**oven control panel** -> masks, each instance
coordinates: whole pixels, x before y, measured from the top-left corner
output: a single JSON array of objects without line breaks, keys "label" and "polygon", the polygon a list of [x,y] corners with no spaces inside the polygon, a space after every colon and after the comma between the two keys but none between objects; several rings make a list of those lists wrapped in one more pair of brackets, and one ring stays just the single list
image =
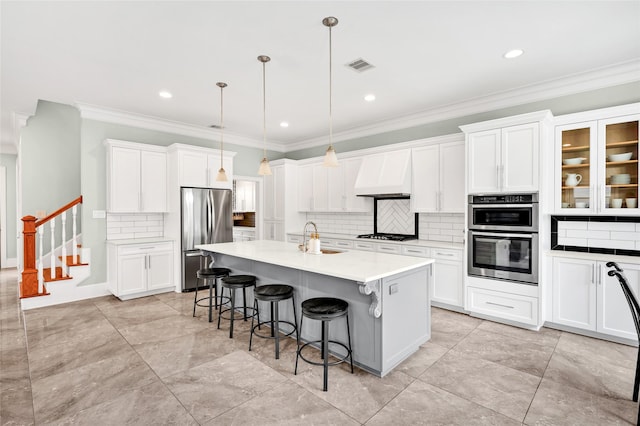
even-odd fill
[{"label": "oven control panel", "polygon": [[527,194],[504,194],[482,195],[469,195],[469,203],[472,204],[529,204],[538,202],[538,193],[529,193]]}]

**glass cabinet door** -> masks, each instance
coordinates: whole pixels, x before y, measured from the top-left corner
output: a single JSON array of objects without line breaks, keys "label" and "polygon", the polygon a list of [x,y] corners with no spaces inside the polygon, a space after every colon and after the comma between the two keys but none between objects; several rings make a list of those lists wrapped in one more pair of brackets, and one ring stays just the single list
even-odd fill
[{"label": "glass cabinet door", "polygon": [[555,158],[560,158],[559,171],[561,176],[555,176],[559,191],[556,199],[559,204],[555,207],[560,210],[570,210],[575,213],[586,213],[594,211],[596,207],[593,202],[593,188],[595,187],[597,170],[595,166],[596,150],[596,121],[556,127],[556,142],[559,146],[560,155]]},{"label": "glass cabinet door", "polygon": [[599,199],[600,209],[611,213],[622,214],[638,214],[638,155],[639,123],[640,115],[635,115],[599,121],[599,138],[600,144],[599,149],[600,155],[598,168],[600,177]]}]

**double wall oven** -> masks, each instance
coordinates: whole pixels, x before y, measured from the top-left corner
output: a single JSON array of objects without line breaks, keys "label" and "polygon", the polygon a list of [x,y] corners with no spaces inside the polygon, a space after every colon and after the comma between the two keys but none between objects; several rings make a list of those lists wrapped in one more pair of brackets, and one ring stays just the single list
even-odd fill
[{"label": "double wall oven", "polygon": [[538,282],[538,193],[521,194],[470,195],[468,217],[469,240],[468,249],[468,275],[473,276],[514,281],[536,286]]}]

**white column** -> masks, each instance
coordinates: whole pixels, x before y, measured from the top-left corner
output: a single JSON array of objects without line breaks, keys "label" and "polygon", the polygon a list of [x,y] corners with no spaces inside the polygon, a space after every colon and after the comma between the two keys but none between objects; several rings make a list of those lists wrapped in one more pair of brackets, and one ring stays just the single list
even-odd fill
[{"label": "white column", "polygon": [[55,218],[53,218],[50,222],[50,229],[51,235],[50,242],[51,240],[50,265],[50,278],[53,280],[55,277],[55,269],[56,265],[55,256]]},{"label": "white column", "polygon": [[69,272],[67,262],[66,234],[66,226],[67,210],[61,214],[61,225],[62,223],[61,236],[62,243],[61,252],[61,263],[63,276],[66,277],[70,274],[67,273]]},{"label": "white column", "polygon": [[43,267],[43,243],[44,229],[44,225],[41,225],[38,229],[38,244],[39,248],[38,267],[38,293],[40,294],[44,292],[44,287],[43,282],[44,284]]},{"label": "white column", "polygon": [[76,227],[77,219],[77,204],[72,209],[72,249],[73,263],[75,264],[79,263],[78,255],[77,232],[77,225]]}]

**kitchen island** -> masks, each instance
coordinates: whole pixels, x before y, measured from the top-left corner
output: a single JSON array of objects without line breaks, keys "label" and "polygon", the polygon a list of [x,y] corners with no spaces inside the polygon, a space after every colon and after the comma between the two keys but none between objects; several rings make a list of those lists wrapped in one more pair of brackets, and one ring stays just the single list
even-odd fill
[{"label": "kitchen island", "polygon": [[[260,240],[256,241],[202,245],[195,247],[211,254],[216,267],[226,267],[231,269],[233,274],[249,274],[258,277],[258,285],[278,283],[294,286],[298,316],[301,311],[300,302],[313,297],[337,297],[348,301],[354,363],[363,369],[382,377],[413,353],[430,338],[430,311],[429,288],[434,260],[381,253],[351,250],[330,254],[315,255],[301,252],[295,243]],[[306,340],[316,340],[320,338],[320,325],[315,321],[305,321],[301,335]],[[347,342],[346,327],[339,323],[331,323],[330,339]],[[290,303],[283,303],[280,310],[281,319],[292,321],[294,314]],[[260,316],[268,318],[268,309],[263,309]]]}]

